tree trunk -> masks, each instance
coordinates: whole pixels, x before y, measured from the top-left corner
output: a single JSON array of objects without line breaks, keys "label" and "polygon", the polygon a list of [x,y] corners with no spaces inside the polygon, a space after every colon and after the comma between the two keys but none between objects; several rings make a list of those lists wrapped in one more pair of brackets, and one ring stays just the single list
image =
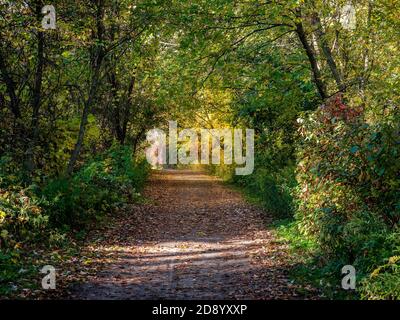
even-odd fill
[{"label": "tree trunk", "polygon": [[10,73],[6,66],[5,61],[5,56],[1,50],[0,51],[0,70],[1,76],[5,82],[6,86],[7,93],[10,99],[10,109],[16,119],[20,118],[21,114],[19,104],[19,100],[16,94],[15,84],[10,75]]},{"label": "tree trunk", "polygon": [[360,83],[360,90],[365,104],[365,89],[367,84],[368,74],[368,73],[370,66],[369,56],[370,56],[369,48],[371,41],[371,35],[372,31],[371,22],[373,6],[372,1],[369,1],[368,4],[367,25],[367,34],[365,48],[363,55],[363,72]]},{"label": "tree trunk", "polygon": [[133,92],[135,81],[135,77],[132,77],[132,78],[129,84],[127,92],[126,100],[124,104],[124,107],[122,111],[123,112],[122,117],[121,134],[121,138],[120,143],[123,144],[125,143],[126,136],[128,124],[129,124],[130,112],[131,105],[132,101],[131,97]]},{"label": "tree trunk", "polygon": [[321,73],[317,62],[315,53],[313,49],[310,45],[307,40],[306,34],[302,23],[298,22],[296,25],[296,32],[309,60],[311,67],[315,84],[316,84],[320,97],[324,100],[329,96],[327,95],[325,85],[322,79]]},{"label": "tree trunk", "polygon": [[317,37],[320,46],[327,62],[336,83],[339,91],[343,92],[347,88],[343,84],[342,78],[338,70],[336,63],[334,59],[330,48],[327,42],[325,34],[322,27],[321,21],[317,13],[315,13],[312,18],[312,23],[315,28],[315,33]]},{"label": "tree trunk", "polygon": [[93,34],[92,39],[94,43],[91,49],[91,64],[92,74],[90,82],[90,86],[87,99],[85,101],[81,119],[80,127],[76,143],[66,170],[66,175],[71,175],[80,154],[82,148],[89,115],[91,113],[91,109],[96,96],[99,79],[100,75],[100,71],[104,56],[104,51],[102,42],[105,30],[103,18],[104,18],[104,0],[96,0],[97,7],[96,14],[96,30]]},{"label": "tree trunk", "polygon": [[83,143],[91,107],[95,98],[95,95],[97,91],[98,81],[100,71],[99,68],[96,68],[92,76],[88,99],[85,101],[81,119],[80,127],[77,140],[68,165],[67,170],[67,175],[71,175],[82,148]]},{"label": "tree trunk", "polygon": [[[37,143],[39,132],[39,114],[41,102],[42,92],[43,69],[44,65],[44,34],[42,31],[38,31],[37,36],[37,59],[31,103],[32,109],[31,127],[30,134],[30,139],[28,144],[28,148],[26,154],[26,168],[29,177],[31,175],[34,169],[34,149]],[[37,19],[37,23],[40,23],[41,19],[41,10],[43,5],[41,1],[36,1],[35,11]]]}]

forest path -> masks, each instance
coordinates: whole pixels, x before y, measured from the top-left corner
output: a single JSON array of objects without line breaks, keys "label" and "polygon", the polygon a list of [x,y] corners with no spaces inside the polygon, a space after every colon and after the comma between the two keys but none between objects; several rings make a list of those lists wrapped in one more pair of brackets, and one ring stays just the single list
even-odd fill
[{"label": "forest path", "polygon": [[152,175],[144,193],[151,203],[139,204],[129,208],[126,213],[118,217],[106,228],[91,237],[96,240],[85,249],[92,254],[95,252],[101,263],[96,272],[88,275],[82,283],[74,286],[71,291],[71,298],[78,299],[283,299],[296,299],[303,298],[296,293],[296,287],[287,280],[288,265],[286,248],[284,244],[275,241],[273,234],[265,227],[268,219],[260,209],[245,202],[239,193],[222,184],[218,179],[199,172],[183,170],[166,170]]}]

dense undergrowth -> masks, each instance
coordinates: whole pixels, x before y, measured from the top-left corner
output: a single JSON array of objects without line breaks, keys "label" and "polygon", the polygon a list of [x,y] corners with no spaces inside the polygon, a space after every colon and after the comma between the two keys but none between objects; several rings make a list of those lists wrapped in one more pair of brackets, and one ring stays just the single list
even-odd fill
[{"label": "dense undergrowth", "polygon": [[[130,147],[114,147],[108,151],[98,155],[86,163],[70,177],[63,177],[55,178],[42,185],[34,184],[25,187],[22,182],[17,182],[7,166],[8,162],[6,157],[2,158],[0,179],[0,259],[1,269],[0,294],[7,294],[18,289],[18,283],[29,277],[29,274],[38,274],[38,268],[43,266],[45,256],[55,248],[63,248],[64,255],[73,254],[79,249],[70,244],[82,239],[92,224],[99,223],[109,214],[116,212],[119,207],[137,200],[149,172],[145,161],[134,161]],[[36,251],[42,252],[41,256],[35,255]],[[28,287],[36,284],[29,283]]]},{"label": "dense undergrowth", "polygon": [[[249,197],[262,205],[267,211],[276,217],[277,222],[274,227],[280,239],[288,243],[296,266],[293,271],[293,275],[299,282],[310,283],[319,288],[326,298],[400,299],[400,231],[399,227],[400,213],[400,166],[399,115],[395,110],[387,113],[385,119],[376,123],[367,121],[367,116],[361,109],[351,108],[342,102],[341,97],[337,96],[316,111],[304,113],[298,120],[298,128],[296,150],[293,155],[295,165],[290,161],[272,166],[266,160],[274,154],[265,155],[268,151],[257,149],[256,168],[252,175],[243,177],[232,175],[232,167],[213,168],[213,172],[238,185]],[[341,270],[344,265],[353,265],[356,270],[356,290],[344,291],[341,286],[342,275]]]},{"label": "dense undergrowth", "polygon": [[360,110],[351,109],[336,99],[311,115],[306,116],[300,127],[300,143],[298,147],[297,186],[295,194],[298,203],[295,215],[300,232],[316,241],[327,264],[331,266],[332,272],[340,270],[339,266],[353,265],[357,272],[358,293],[361,298],[376,299],[400,299],[400,231],[399,227],[400,213],[400,164],[398,160],[400,151],[399,128],[399,115],[394,112],[387,114],[385,119],[377,123],[368,123]]}]

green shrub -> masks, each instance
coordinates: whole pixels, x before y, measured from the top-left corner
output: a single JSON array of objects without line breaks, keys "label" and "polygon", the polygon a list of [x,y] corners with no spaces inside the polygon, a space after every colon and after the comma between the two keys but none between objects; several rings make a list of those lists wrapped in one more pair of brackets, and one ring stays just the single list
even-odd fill
[{"label": "green shrub", "polygon": [[45,187],[42,193],[46,201],[45,209],[49,214],[51,223],[56,226],[66,225],[69,226],[81,226],[86,224],[93,219],[98,219],[111,210],[115,206],[134,199],[138,194],[146,179],[148,171],[144,161],[135,163],[132,157],[131,149],[127,147],[122,147],[118,148],[114,148],[102,155],[84,165],[73,177],[67,178],[59,178],[52,181]]},{"label": "green shrub", "polygon": [[0,160],[0,248],[10,248],[16,245],[25,243],[30,244],[33,240],[44,239],[54,243],[63,241],[63,235],[54,230],[50,230],[49,226],[57,228],[83,227],[91,221],[99,219],[116,206],[134,200],[139,196],[139,192],[144,184],[149,170],[145,161],[134,162],[130,147],[114,147],[107,152],[90,161],[71,177],[62,177],[54,179],[43,186],[32,185],[28,188],[22,188],[21,178],[13,174],[13,168],[9,167],[10,162],[8,157],[4,156]]},{"label": "green shrub", "polygon": [[[383,122],[372,124],[367,123],[359,110],[351,109],[342,103],[340,97],[336,97],[321,109],[308,115],[304,120],[300,128],[301,140],[298,150],[297,178],[299,185],[296,190],[298,205],[296,216],[301,232],[316,239],[325,258],[332,263],[352,264],[356,267],[359,277],[364,278],[362,288],[371,288],[366,276],[391,257],[399,253],[400,237],[398,231],[398,225],[400,218],[400,162],[398,161],[400,152],[399,129],[398,115],[388,118]],[[380,285],[386,283],[395,273],[389,275],[381,275]],[[384,295],[396,295],[388,285]]]},{"label": "green shrub", "polygon": [[373,271],[369,277],[364,278],[360,292],[363,299],[378,300],[385,299],[400,300],[400,256],[394,256],[389,258],[387,263],[377,268]]},{"label": "green shrub", "polygon": [[292,189],[296,183],[293,168],[291,167],[285,167],[285,168],[271,172],[270,170],[261,168],[256,169],[252,175],[243,177],[235,177],[235,182],[242,186],[251,196],[257,198],[266,211],[274,215],[274,216],[282,218],[291,216],[293,212],[293,208]]},{"label": "green shrub", "polygon": [[0,189],[0,248],[14,246],[20,242],[28,242],[36,239],[42,236],[48,224],[48,216],[44,213],[40,202],[30,189],[11,188],[9,189]]}]

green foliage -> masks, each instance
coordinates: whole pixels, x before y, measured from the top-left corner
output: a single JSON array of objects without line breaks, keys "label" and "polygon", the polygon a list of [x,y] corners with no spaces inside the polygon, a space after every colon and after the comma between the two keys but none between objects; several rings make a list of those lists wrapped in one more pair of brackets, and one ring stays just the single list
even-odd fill
[{"label": "green foliage", "polygon": [[50,222],[54,225],[59,226],[63,225],[74,226],[84,225],[94,219],[98,219],[115,207],[123,203],[137,199],[140,190],[144,183],[148,172],[145,162],[134,163],[132,156],[131,148],[126,147],[119,147],[111,150],[84,165],[72,178],[60,178],[52,180],[44,189],[42,193],[45,199],[45,207],[47,212],[49,212]]},{"label": "green foliage", "polygon": [[369,277],[363,279],[361,291],[361,297],[364,299],[378,300],[385,299],[391,299],[400,300],[400,256],[393,256],[388,259],[386,264],[383,265],[374,270]]},{"label": "green foliage", "polygon": [[299,230],[297,222],[292,218],[285,219],[279,220],[273,223],[273,228],[277,234],[278,238],[286,242],[290,245],[290,249],[292,249],[294,254],[298,254],[301,253],[301,258],[304,260],[310,257],[310,252],[316,251],[317,247],[316,242],[309,238],[304,236]]},{"label": "green foliage", "polygon": [[288,217],[293,214],[293,199],[291,193],[294,184],[296,183],[292,167],[287,167],[275,172],[270,171],[261,167],[256,169],[252,175],[242,177],[236,176],[233,178],[234,182],[243,187],[249,195],[254,198],[265,208],[267,212],[279,218]]},{"label": "green foliage", "polygon": [[[399,176],[400,170],[398,159],[400,148],[398,133],[399,128],[396,114],[387,117],[387,121],[374,124],[366,123],[358,110],[348,108],[337,96],[325,106],[305,118],[300,129],[301,143],[298,148],[298,160],[297,177],[299,184],[297,189],[298,209],[296,213],[300,230],[307,236],[311,236],[316,239],[325,258],[331,264],[350,264],[355,266],[360,280],[366,276],[392,256],[397,255],[400,249],[400,237],[398,226],[400,219],[400,208],[399,204],[400,194]],[[367,290],[375,290],[364,278],[362,289],[365,297],[376,294]],[[381,275],[376,285],[382,285],[392,277],[392,275]],[[395,296],[396,292],[389,286],[384,289],[384,296]]]},{"label": "green foliage", "polygon": [[[10,248],[26,244],[31,244],[40,239],[53,243],[64,242],[63,235],[51,229],[63,227],[68,229],[72,227],[84,227],[93,220],[99,219],[119,205],[137,200],[140,195],[139,193],[147,177],[148,171],[147,163],[143,161],[135,162],[132,156],[131,148],[125,147],[114,147],[107,152],[97,157],[85,165],[72,177],[62,177],[54,179],[42,187],[32,185],[29,189],[15,185],[0,189],[0,247]],[[13,179],[12,177],[0,175],[3,185]]]},{"label": "green foliage", "polygon": [[28,242],[36,240],[42,236],[48,225],[48,217],[43,211],[40,201],[30,189],[20,189],[16,188],[14,189],[4,190],[0,189],[0,247],[12,247],[16,245],[20,242]]}]

